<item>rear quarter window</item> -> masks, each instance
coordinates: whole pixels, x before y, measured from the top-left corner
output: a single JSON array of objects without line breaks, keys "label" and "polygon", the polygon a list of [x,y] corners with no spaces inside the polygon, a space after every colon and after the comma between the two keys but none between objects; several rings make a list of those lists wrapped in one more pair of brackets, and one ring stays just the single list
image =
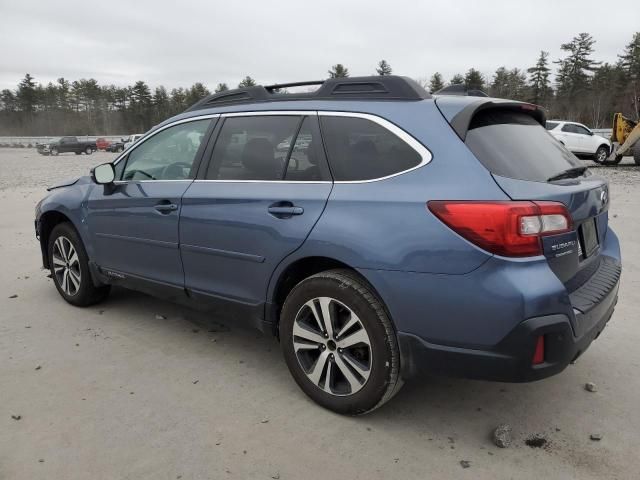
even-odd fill
[{"label": "rear quarter window", "polygon": [[349,181],[368,180],[386,177],[408,170],[417,166],[422,162],[422,156],[401,138],[383,126],[371,120],[357,117],[327,116],[321,116],[320,120],[324,142],[332,174],[335,181]]},{"label": "rear quarter window", "polygon": [[523,180],[545,182],[551,177],[570,168],[581,166],[580,161],[549,133],[532,117],[524,113],[507,110],[484,110],[475,115],[471,122],[465,141],[468,147],[485,167],[494,174],[505,177]]}]

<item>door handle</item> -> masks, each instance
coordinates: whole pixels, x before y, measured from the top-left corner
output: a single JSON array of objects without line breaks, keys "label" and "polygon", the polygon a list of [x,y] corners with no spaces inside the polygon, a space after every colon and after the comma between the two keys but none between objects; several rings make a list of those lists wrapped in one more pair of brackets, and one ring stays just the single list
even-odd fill
[{"label": "door handle", "polygon": [[176,204],[168,203],[160,203],[155,206],[155,209],[159,212],[165,214],[175,211],[179,208]]},{"label": "door handle", "polygon": [[268,211],[270,214],[279,218],[289,218],[295,215],[301,215],[304,213],[304,209],[301,207],[293,205],[291,202],[278,202],[273,204],[268,207]]}]

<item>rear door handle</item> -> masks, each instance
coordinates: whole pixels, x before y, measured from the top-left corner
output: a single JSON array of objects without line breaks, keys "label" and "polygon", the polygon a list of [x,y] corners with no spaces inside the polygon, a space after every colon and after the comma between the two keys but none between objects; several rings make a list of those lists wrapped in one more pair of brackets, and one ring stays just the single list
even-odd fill
[{"label": "rear door handle", "polygon": [[179,208],[176,204],[168,203],[167,203],[156,204],[155,209],[159,212],[165,214],[175,211]]},{"label": "rear door handle", "polygon": [[301,207],[293,205],[291,202],[278,202],[273,204],[268,207],[268,212],[273,215],[279,218],[289,218],[295,215],[301,215],[304,213],[304,209]]}]

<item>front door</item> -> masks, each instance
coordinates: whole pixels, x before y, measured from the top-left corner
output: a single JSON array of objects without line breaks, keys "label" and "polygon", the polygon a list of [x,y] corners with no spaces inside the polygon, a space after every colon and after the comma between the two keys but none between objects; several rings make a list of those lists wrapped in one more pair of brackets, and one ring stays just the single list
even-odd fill
[{"label": "front door", "polygon": [[135,147],[116,165],[117,179],[113,185],[94,186],[88,200],[87,220],[94,250],[94,261],[108,275],[119,279],[142,280],[173,287],[183,288],[184,280],[179,248],[178,224],[182,197],[193,180],[212,120],[208,118],[180,123],[160,130]]},{"label": "front door", "polygon": [[[181,249],[185,273],[185,285],[193,297],[208,301],[224,310],[255,320],[260,318],[269,280],[276,266],[288,255],[300,247],[321,215],[331,190],[332,184],[323,151],[315,112],[301,114],[276,115],[230,116],[224,119],[207,170],[189,188],[184,196],[180,224]],[[240,311],[228,307],[232,305],[240,307]]]}]

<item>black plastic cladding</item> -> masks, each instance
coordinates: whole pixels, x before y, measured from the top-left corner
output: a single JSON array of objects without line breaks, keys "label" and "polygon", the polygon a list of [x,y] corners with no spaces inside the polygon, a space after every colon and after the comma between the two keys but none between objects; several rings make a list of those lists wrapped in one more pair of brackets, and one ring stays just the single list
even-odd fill
[{"label": "black plastic cladding", "polygon": [[[281,101],[308,100],[389,100],[414,101],[432,98],[430,94],[421,86],[413,80],[407,77],[388,75],[390,76],[381,76],[333,78],[321,81],[312,81],[264,86],[257,86],[231,90],[214,94],[204,98],[185,111],[191,111],[234,104]],[[307,86],[309,85],[321,85],[316,91],[292,94],[278,92],[279,89],[298,86]]]}]

